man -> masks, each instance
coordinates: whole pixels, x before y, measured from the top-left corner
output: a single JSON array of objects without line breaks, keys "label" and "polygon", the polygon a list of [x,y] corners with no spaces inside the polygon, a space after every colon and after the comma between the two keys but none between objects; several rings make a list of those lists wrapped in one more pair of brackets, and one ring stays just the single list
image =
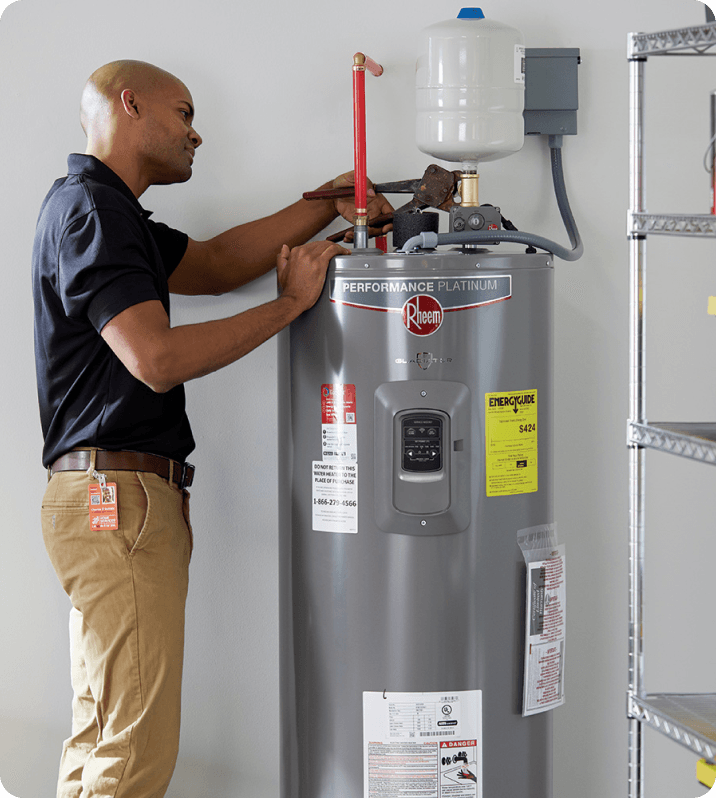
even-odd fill
[{"label": "man", "polygon": [[[81,122],[87,137],[86,154],[70,156],[68,176],[55,182],[40,211],[33,255],[38,394],[45,442],[43,460],[50,476],[42,511],[43,534],[50,559],[71,602],[71,671],[74,694],[72,736],[64,743],[57,798],[159,798],[166,794],[178,751],[185,602],[192,542],[186,490],[194,471],[185,461],[195,444],[185,412],[183,383],[233,363],[283,328],[318,300],[330,258],[345,249],[325,241],[304,244],[339,214],[353,215],[350,202],[300,201],[270,217],[239,226],[203,243],[151,220],[137,200],[150,185],[187,181],[201,138],[193,128],[194,102],[186,86],[169,73],[143,62],[123,61],[104,65],[89,78],[81,99]],[[168,294],[217,294],[233,290],[275,267],[282,288],[279,298],[230,318],[187,326],[171,327]],[[369,213],[372,218],[391,208],[382,197],[371,196]],[[352,177],[343,175],[334,184],[347,186]]]}]

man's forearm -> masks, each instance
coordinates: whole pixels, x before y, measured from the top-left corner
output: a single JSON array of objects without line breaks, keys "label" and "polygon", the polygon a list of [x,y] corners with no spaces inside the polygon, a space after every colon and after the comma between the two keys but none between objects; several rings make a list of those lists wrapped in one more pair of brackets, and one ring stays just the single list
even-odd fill
[{"label": "man's forearm", "polygon": [[181,384],[229,365],[262,344],[293,321],[306,307],[292,295],[282,295],[277,299],[228,318],[175,327],[171,327],[161,304],[157,299],[132,306],[115,317],[102,329],[102,337],[132,375],[158,393],[164,393]]},{"label": "man's forearm", "polygon": [[277,274],[282,288],[282,295],[277,299],[229,318],[172,328],[165,309],[159,300],[149,300],[129,307],[110,320],[101,331],[102,337],[131,374],[156,392],[165,392],[179,384],[215,371],[234,362],[267,340],[290,323],[319,299],[331,258],[348,250],[326,241],[316,241],[293,249],[284,247],[276,261]]},{"label": "man's forearm", "polygon": [[[228,318],[165,329],[158,334],[153,334],[150,345],[145,345],[140,357],[124,362],[130,372],[156,392],[163,393],[180,384],[216,371],[236,361],[266,341],[289,324],[303,311],[294,297],[282,296],[275,300]],[[133,312],[140,313],[144,310],[138,305]]]},{"label": "man's forearm", "polygon": [[[307,242],[327,226],[338,214],[332,201],[309,201],[301,200],[267,217],[235,227],[209,240],[212,253],[213,268],[226,277],[227,290],[232,290],[253,280],[272,269],[282,245],[286,244],[291,248]],[[330,182],[320,188],[331,188]]]},{"label": "man's forearm", "polygon": [[[237,226],[206,241],[200,242],[190,239],[186,252],[179,265],[168,279],[171,293],[191,295],[204,294],[222,294],[233,290],[263,275],[272,268],[282,245],[286,244],[291,248],[305,243],[315,236],[339,215],[351,220],[355,209],[352,198],[308,201],[302,199],[270,216]],[[369,187],[368,198],[369,218],[375,218],[392,211],[392,207],[382,195],[376,195]],[[353,173],[346,173],[318,188],[325,189],[334,187],[347,188],[353,185]],[[382,227],[383,232],[390,228],[390,223]]]}]

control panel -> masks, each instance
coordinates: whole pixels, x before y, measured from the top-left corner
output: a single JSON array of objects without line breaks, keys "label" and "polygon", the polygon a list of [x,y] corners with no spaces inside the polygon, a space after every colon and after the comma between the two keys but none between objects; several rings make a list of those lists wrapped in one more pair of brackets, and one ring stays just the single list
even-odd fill
[{"label": "control panel", "polygon": [[414,379],[380,384],[375,393],[374,458],[374,512],[378,528],[389,533],[426,536],[451,534],[465,530],[470,523],[472,506],[471,493],[470,442],[472,438],[471,417],[471,393],[465,384],[450,381]]},{"label": "control panel", "polygon": [[407,472],[431,472],[440,471],[443,466],[443,418],[437,414],[417,413],[405,415],[401,418],[402,468]]},{"label": "control panel", "polygon": [[394,416],[393,449],[393,507],[400,512],[415,516],[445,512],[450,505],[450,417],[445,413],[436,409],[411,408],[400,411]]}]

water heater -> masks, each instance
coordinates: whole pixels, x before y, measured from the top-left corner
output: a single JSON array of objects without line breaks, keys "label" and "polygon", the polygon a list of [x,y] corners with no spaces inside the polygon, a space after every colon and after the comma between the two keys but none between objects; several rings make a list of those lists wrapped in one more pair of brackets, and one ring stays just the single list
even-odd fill
[{"label": "water heater", "polygon": [[[540,237],[485,230],[476,233],[412,239],[401,250],[386,253],[364,246],[333,259],[321,299],[280,338],[280,569],[282,798],[552,798],[552,708],[563,701],[563,640],[555,630],[564,607],[564,561],[551,555],[528,557],[526,542],[553,528],[553,257]],[[490,56],[502,67],[514,61],[518,40],[501,29]],[[464,162],[494,150],[495,127],[489,127],[488,142],[470,140],[453,152]],[[509,253],[483,244],[500,240],[529,244]],[[438,250],[445,240],[457,248]]]}]

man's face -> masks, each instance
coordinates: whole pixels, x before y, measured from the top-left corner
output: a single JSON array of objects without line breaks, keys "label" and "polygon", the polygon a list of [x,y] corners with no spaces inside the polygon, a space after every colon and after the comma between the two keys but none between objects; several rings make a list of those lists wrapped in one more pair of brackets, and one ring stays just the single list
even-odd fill
[{"label": "man's face", "polygon": [[142,151],[144,158],[144,163],[153,184],[167,184],[187,181],[191,177],[194,154],[196,149],[203,141],[192,127],[194,112],[192,97],[187,88],[178,80],[165,80],[143,98],[146,116],[142,139]]}]

